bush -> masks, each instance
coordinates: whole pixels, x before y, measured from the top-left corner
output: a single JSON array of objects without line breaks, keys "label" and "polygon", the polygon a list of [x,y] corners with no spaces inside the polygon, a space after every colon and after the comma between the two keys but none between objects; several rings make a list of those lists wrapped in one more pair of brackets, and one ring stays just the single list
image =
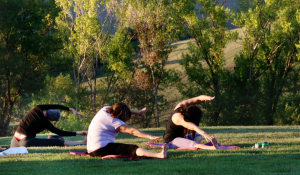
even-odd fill
[{"label": "bush", "polygon": [[289,95],[285,97],[284,100],[280,101],[279,107],[274,117],[275,124],[278,125],[299,125],[300,123],[300,111],[298,110],[299,108],[300,97],[298,96],[294,97],[293,95]]},{"label": "bush", "polygon": [[78,119],[78,116],[73,114],[68,113],[64,111],[62,113],[62,120],[59,121],[54,124],[57,128],[67,131],[74,131],[72,132],[79,131],[83,131],[88,130],[88,127],[90,123],[90,120],[88,120],[85,118],[79,117]]}]

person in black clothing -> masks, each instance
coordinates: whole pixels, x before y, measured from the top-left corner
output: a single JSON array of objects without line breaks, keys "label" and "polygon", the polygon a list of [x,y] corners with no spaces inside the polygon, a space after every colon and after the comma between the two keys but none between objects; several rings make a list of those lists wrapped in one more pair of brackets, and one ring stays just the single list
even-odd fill
[{"label": "person in black clothing", "polygon": [[[199,103],[202,101],[211,101],[216,97],[212,97],[204,95],[200,95],[200,96],[185,100],[181,102],[175,107],[174,111],[170,117],[166,126],[166,129],[163,136],[164,141],[170,149],[183,148],[189,147],[196,148],[211,150],[212,149],[219,149],[218,141],[212,136],[208,134],[204,131],[198,127],[199,124],[202,117],[202,113],[201,109],[194,105]],[[202,139],[202,135],[207,141],[210,140],[214,146],[205,145],[200,143]]]},{"label": "person in black clothing", "polygon": [[27,147],[34,146],[69,146],[82,145],[86,145],[86,140],[82,142],[74,141],[66,141],[59,139],[44,139],[36,138],[36,134],[41,132],[46,129],[58,135],[63,136],[73,136],[80,135],[87,136],[87,131],[79,132],[70,132],[61,130],[53,126],[53,124],[49,121],[56,121],[60,120],[60,111],[52,109],[58,109],[70,111],[77,115],[82,116],[82,114],[71,108],[65,106],[59,105],[38,105],[29,111],[21,121],[11,141],[11,147],[18,147],[23,146]]}]

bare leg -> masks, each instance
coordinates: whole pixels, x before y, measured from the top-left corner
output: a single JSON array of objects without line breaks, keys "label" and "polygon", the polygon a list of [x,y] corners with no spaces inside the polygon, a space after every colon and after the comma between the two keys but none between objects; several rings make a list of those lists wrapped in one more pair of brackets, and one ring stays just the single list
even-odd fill
[{"label": "bare leg", "polygon": [[84,141],[67,141],[67,139],[64,143],[64,146],[70,146],[83,145],[87,145],[87,137],[86,135]]},{"label": "bare leg", "polygon": [[64,146],[71,146],[82,145],[86,145],[87,143],[83,141],[67,141],[67,139],[64,143]]},{"label": "bare leg", "polygon": [[218,143],[216,139],[214,139],[216,138],[212,139],[212,141],[211,141],[213,145],[214,146],[209,146],[202,144],[196,144],[195,147],[206,150],[212,150],[219,149]]},{"label": "bare leg", "polygon": [[166,142],[162,147],[162,151],[159,153],[153,152],[146,149],[142,148],[139,147],[136,151],[136,155],[139,156],[144,156],[158,158],[165,158],[167,157],[167,153],[168,145],[167,147]]}]

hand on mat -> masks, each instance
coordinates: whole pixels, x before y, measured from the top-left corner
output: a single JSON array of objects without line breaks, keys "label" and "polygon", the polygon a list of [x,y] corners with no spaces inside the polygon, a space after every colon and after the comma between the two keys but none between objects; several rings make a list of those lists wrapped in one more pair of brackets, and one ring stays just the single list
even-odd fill
[{"label": "hand on mat", "polygon": [[159,142],[158,139],[162,139],[160,138],[162,137],[152,136],[150,134],[149,139],[153,140],[157,142]]},{"label": "hand on mat", "polygon": [[75,115],[83,117],[83,115],[74,109],[70,108],[68,109],[74,113],[72,114],[76,114]]},{"label": "hand on mat", "polygon": [[205,132],[202,136],[206,139],[207,142],[213,141],[211,140],[214,139],[214,137],[206,133]]}]

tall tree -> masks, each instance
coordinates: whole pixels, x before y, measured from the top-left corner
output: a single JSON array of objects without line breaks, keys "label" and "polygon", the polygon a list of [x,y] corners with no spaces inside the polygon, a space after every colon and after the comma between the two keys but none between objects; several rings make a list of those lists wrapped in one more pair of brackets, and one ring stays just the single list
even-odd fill
[{"label": "tall tree", "polygon": [[244,110],[240,110],[240,116],[247,117],[247,120],[252,120],[256,124],[263,124],[274,125],[273,118],[278,107],[278,103],[284,92],[291,91],[291,82],[293,82],[294,76],[298,76],[298,70],[296,65],[299,65],[297,45],[299,45],[300,36],[299,35],[300,27],[299,14],[300,0],[286,0],[282,1],[276,0],[271,0],[267,1],[261,0],[248,1],[246,10],[240,12],[234,22],[235,25],[241,27],[245,36],[242,53],[235,58],[235,76],[236,84],[240,84],[240,94],[236,94],[242,100],[237,107]]},{"label": "tall tree", "polygon": [[160,113],[158,101],[158,91],[166,73],[165,67],[169,56],[173,48],[172,43],[177,36],[176,24],[177,22],[174,16],[175,10],[175,3],[171,1],[167,0],[130,0],[128,1],[122,1],[119,6],[118,17],[122,26],[131,28],[130,27],[134,29],[135,36],[139,42],[139,52],[143,59],[142,64],[146,70],[144,73],[150,75],[153,92],[154,102],[156,110],[155,114],[156,116],[156,126],[158,127],[160,124],[159,119]]},{"label": "tall tree", "polygon": [[101,93],[102,97],[98,99],[101,105],[108,104],[113,104],[117,102],[125,102],[133,108],[140,109],[146,106],[148,108],[146,117],[133,117],[133,121],[139,123],[141,127],[148,127],[152,122],[151,111],[152,107],[150,101],[152,101],[152,87],[150,82],[149,84],[149,78],[148,74],[145,74],[144,70],[140,68],[141,60],[142,58],[139,53],[135,51],[136,47],[133,34],[131,29],[126,28],[119,28],[115,34],[110,40],[106,46],[104,50],[105,55],[103,56],[107,62],[107,66],[105,66],[106,77],[102,79],[101,83],[101,87],[99,87],[99,92]]},{"label": "tall tree", "polygon": [[110,7],[111,3],[110,1],[92,0],[76,0],[72,1],[66,0],[55,0],[57,5],[62,9],[57,19],[61,32],[61,36],[65,42],[64,45],[63,57],[72,60],[72,65],[70,65],[71,73],[76,84],[77,92],[77,104],[76,108],[78,108],[80,101],[79,93],[83,82],[86,79],[90,88],[93,107],[95,109],[96,98],[97,74],[100,68],[99,64],[100,60],[99,55],[101,56],[101,52],[107,40],[111,34],[111,31],[115,23],[115,19],[113,11]]},{"label": "tall tree", "polygon": [[[227,103],[223,99],[226,81],[229,74],[229,72],[224,66],[225,62],[224,57],[224,49],[227,43],[233,40],[237,39],[237,33],[227,31],[227,24],[232,14],[230,10],[224,7],[224,4],[220,4],[215,0],[199,0],[193,1],[194,5],[186,6],[190,8],[189,12],[183,16],[188,32],[191,36],[192,40],[188,46],[188,53],[183,54],[183,58],[180,64],[183,66],[190,82],[179,85],[179,89],[182,94],[189,97],[194,97],[200,94],[206,94],[215,96],[215,100],[210,103],[212,104],[205,104],[209,114],[213,124],[218,124],[218,119],[222,110],[223,103]],[[197,1],[200,5],[199,11],[194,10]]]},{"label": "tall tree", "polygon": [[0,136],[6,136],[8,133],[9,125],[12,115],[14,106],[19,96],[26,93],[31,93],[41,87],[43,81],[44,75],[49,69],[46,63],[51,61],[51,55],[60,45],[58,40],[52,34],[56,32],[54,28],[55,22],[54,20],[57,15],[58,11],[53,0],[43,1],[45,0],[26,0],[22,1],[14,0],[0,0],[0,66],[0,86],[1,90],[0,95]]}]

